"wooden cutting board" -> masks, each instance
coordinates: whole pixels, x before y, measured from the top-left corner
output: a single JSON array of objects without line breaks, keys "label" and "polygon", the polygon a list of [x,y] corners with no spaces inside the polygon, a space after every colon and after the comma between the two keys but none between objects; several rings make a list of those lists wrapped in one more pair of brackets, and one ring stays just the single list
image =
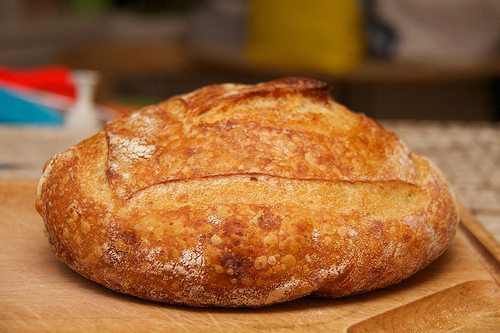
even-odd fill
[{"label": "wooden cutting board", "polygon": [[337,299],[321,299],[307,298],[259,309],[201,309],[150,302],[114,292],[84,278],[59,261],[51,251],[43,232],[42,221],[34,209],[36,181],[0,180],[0,332],[80,332],[181,331],[230,332],[273,331],[352,332],[444,332],[498,332],[500,328],[500,246],[465,209],[461,208],[461,226],[449,249],[431,265],[410,278],[394,286],[366,294]]}]

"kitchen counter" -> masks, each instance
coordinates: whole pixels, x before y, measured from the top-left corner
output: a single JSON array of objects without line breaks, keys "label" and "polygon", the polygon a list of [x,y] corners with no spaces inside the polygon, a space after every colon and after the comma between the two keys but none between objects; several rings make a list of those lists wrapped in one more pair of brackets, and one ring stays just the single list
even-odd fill
[{"label": "kitchen counter", "polygon": [[462,202],[498,241],[500,241],[500,123],[480,122],[446,122],[424,121],[391,121],[381,121],[385,128],[398,134],[403,141],[416,153],[427,156],[446,174],[456,195],[458,200]]},{"label": "kitchen counter", "polygon": [[383,121],[385,127],[398,133],[415,152],[428,155],[448,176],[462,204],[459,208],[461,223],[451,245],[443,255],[420,272],[400,283],[374,292],[337,299],[318,299],[307,297],[297,300],[259,309],[219,309],[193,308],[150,302],[114,292],[83,278],[59,261],[52,252],[44,235],[41,220],[34,208],[37,181],[46,158],[76,142],[86,134],[51,128],[0,127],[0,242],[3,246],[0,256],[0,332],[52,332],[125,331],[146,332],[157,331],[159,327],[165,330],[197,332],[216,331],[359,332],[383,331],[387,332],[407,330],[433,332],[493,332],[500,326],[500,247],[499,242],[500,194],[498,162],[500,158],[500,126],[489,123],[455,123]]},{"label": "kitchen counter", "polygon": [[[500,124],[485,122],[467,122],[407,121],[382,121],[383,126],[396,133],[417,153],[428,156],[448,177],[457,197],[474,215],[496,239],[500,241]],[[0,179],[36,179],[41,176],[41,171],[46,160],[56,153],[63,150],[93,133],[77,133],[59,128],[0,126]]]}]

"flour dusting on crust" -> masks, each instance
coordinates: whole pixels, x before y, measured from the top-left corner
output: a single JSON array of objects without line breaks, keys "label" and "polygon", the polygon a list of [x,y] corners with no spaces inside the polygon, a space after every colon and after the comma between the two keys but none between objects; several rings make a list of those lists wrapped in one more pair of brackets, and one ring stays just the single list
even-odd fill
[{"label": "flour dusting on crust", "polygon": [[[142,143],[138,138],[127,139],[122,137],[119,137],[114,135],[110,135],[110,143],[114,145],[115,149],[122,151],[121,156],[131,161],[136,160],[142,158],[148,159],[152,156],[156,149],[155,145],[150,145]],[[127,163],[127,160],[123,161]]]}]

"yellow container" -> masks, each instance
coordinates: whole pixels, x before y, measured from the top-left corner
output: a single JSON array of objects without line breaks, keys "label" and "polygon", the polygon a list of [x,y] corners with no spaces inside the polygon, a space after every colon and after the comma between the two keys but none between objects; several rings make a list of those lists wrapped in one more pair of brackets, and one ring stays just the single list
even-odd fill
[{"label": "yellow container", "polygon": [[366,45],[363,30],[363,18],[357,0],[251,0],[248,37],[248,44],[247,55],[251,64],[268,66],[315,70],[334,73],[347,71],[363,60],[366,54]]}]

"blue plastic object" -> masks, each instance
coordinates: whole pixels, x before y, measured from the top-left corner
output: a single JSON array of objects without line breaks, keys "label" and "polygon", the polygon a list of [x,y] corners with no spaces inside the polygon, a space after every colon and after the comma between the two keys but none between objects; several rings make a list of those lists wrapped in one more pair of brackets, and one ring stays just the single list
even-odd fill
[{"label": "blue plastic object", "polygon": [[63,124],[63,117],[58,111],[30,101],[25,97],[12,91],[0,88],[0,123],[14,124],[19,125],[56,125],[58,126]]}]

